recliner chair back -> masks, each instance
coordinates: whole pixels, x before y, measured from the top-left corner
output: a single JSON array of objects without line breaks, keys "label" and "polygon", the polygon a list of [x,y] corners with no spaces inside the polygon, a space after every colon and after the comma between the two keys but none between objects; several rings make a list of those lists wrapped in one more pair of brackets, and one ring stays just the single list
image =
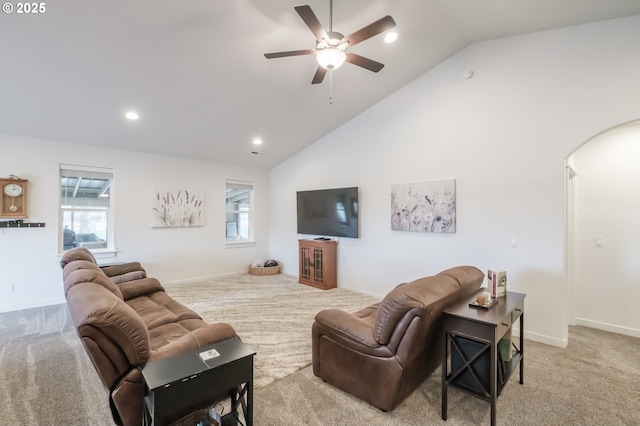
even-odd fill
[{"label": "recliner chair back", "polygon": [[485,277],[479,269],[469,266],[461,266],[443,271],[438,274],[398,285],[380,302],[353,314],[333,309],[322,311],[317,314],[312,330],[312,357],[314,374],[331,384],[367,401],[385,411],[391,411],[401,402],[439,366],[442,360],[444,346],[441,315],[443,309],[476,291]]}]

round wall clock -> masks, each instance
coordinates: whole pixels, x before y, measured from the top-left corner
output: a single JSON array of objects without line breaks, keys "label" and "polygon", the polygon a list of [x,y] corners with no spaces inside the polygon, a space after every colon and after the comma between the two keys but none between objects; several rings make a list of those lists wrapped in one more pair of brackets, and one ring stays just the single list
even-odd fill
[{"label": "round wall clock", "polygon": [[0,181],[0,186],[2,189],[2,204],[0,207],[0,217],[8,217],[15,218],[22,217],[27,218],[26,200],[27,180],[23,179],[3,178]]}]

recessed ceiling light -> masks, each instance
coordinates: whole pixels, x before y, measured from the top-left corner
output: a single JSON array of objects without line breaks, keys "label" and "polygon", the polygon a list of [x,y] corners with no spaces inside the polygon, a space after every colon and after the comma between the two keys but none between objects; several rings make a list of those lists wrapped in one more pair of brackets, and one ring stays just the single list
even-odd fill
[{"label": "recessed ceiling light", "polygon": [[260,145],[264,142],[261,139],[257,138],[253,140],[253,144],[256,145]]},{"label": "recessed ceiling light", "polygon": [[396,32],[392,31],[392,32],[387,33],[384,38],[384,41],[387,43],[391,43],[395,41],[397,39],[398,35]]},{"label": "recessed ceiling light", "polygon": [[130,111],[125,114],[125,117],[130,120],[137,120],[139,119],[139,115],[135,112],[134,111]]}]

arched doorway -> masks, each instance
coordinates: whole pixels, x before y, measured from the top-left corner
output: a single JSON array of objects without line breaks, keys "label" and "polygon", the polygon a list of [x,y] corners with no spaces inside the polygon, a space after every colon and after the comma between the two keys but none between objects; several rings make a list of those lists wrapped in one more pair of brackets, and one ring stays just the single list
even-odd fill
[{"label": "arched doorway", "polygon": [[566,160],[566,239],[565,243],[568,323],[572,325],[582,325],[614,332],[640,337],[640,317],[637,313],[637,306],[640,296],[640,166],[640,119],[609,129],[591,138],[574,151]]}]

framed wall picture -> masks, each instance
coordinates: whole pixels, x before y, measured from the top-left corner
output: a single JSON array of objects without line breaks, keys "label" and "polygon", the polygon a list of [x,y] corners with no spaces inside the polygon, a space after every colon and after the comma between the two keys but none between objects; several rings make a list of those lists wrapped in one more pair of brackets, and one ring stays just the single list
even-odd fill
[{"label": "framed wall picture", "polygon": [[391,190],[391,229],[401,231],[447,233],[456,233],[456,181],[452,179],[435,181],[399,184],[393,184]]},{"label": "framed wall picture", "polygon": [[162,228],[169,227],[182,227],[203,226],[204,222],[204,209],[203,196],[202,192],[198,191],[182,189],[159,189],[155,191],[153,198],[152,217],[152,227]]}]

